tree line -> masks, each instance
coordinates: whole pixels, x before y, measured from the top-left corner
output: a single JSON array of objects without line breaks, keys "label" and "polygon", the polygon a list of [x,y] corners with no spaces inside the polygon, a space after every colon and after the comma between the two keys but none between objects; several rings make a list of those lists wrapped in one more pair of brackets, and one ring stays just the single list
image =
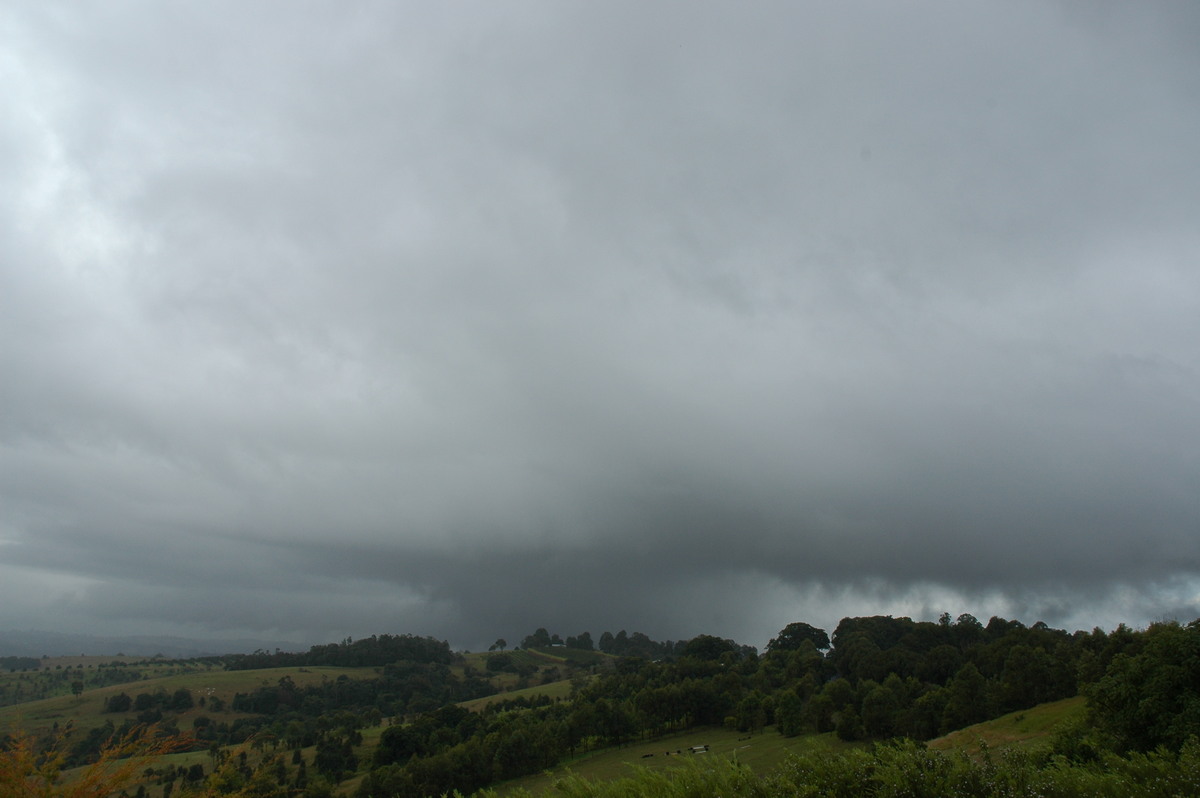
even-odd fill
[{"label": "tree line", "polygon": [[338,643],[312,646],[307,652],[264,651],[260,649],[250,654],[229,655],[223,659],[226,670],[244,670],[299,666],[329,666],[352,667],[382,666],[401,661],[448,664],[456,659],[447,642],[424,636],[385,634],[358,640],[349,637]]}]

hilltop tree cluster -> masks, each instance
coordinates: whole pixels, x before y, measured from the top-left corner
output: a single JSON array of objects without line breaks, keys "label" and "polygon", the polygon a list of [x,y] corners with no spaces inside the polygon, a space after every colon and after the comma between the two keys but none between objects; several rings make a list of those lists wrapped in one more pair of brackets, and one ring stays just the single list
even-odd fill
[{"label": "hilltop tree cluster", "polygon": [[[560,647],[573,650],[590,651],[596,650],[615,657],[627,657],[651,660],[661,660],[690,655],[686,648],[700,645],[705,641],[717,641],[718,645],[748,653],[755,650],[750,646],[740,646],[729,639],[724,641],[706,634],[689,641],[657,641],[642,632],[629,633],[623,629],[615,634],[607,630],[600,635],[598,643],[594,643],[590,632],[585,631],[575,636],[563,637],[539,627],[534,633],[522,638],[521,649],[542,649]],[[503,651],[506,644],[502,637],[488,649]],[[814,629],[806,624],[792,624],[788,629],[805,627]],[[829,648],[828,640],[826,636],[823,648]],[[821,635],[826,634],[821,630],[814,630]]]},{"label": "hilltop tree cluster", "polygon": [[[544,628],[538,628],[535,632],[523,638],[520,647],[527,649],[543,649],[561,646],[570,649],[589,651],[598,650],[609,655],[638,657],[651,660],[674,656],[678,644],[673,641],[656,641],[641,632],[627,633],[624,629],[614,634],[606,630],[600,636],[598,642],[594,642],[590,632],[585,631],[577,635],[564,638],[556,633],[550,633]],[[499,639],[489,650],[504,650],[504,639]]]},{"label": "hilltop tree cluster", "polygon": [[226,658],[225,667],[229,670],[242,670],[298,666],[331,666],[352,667],[381,666],[403,661],[407,661],[448,665],[455,659],[448,643],[433,638],[410,635],[385,635],[356,640],[347,638],[339,643],[313,646],[306,652],[285,652],[278,650],[272,653],[261,650],[245,655],[232,655]]}]

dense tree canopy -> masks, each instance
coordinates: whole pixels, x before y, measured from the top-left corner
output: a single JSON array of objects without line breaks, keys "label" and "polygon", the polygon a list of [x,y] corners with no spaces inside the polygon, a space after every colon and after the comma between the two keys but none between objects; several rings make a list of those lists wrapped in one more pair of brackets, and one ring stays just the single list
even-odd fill
[{"label": "dense tree canopy", "polygon": [[1161,745],[1177,751],[1190,736],[1200,734],[1200,619],[1184,626],[1174,623],[1153,624],[1141,637],[1141,645],[1114,656],[1103,677],[1087,689],[1094,721],[1114,736],[1118,747],[1123,750],[1149,751]]},{"label": "dense tree canopy", "polygon": [[381,666],[400,661],[448,664],[454,659],[448,643],[433,638],[410,635],[388,635],[384,634],[354,641],[349,638],[339,643],[314,646],[306,653],[277,651],[270,653],[261,650],[249,655],[232,655],[226,658],[226,667],[231,670],[268,668],[273,667],[327,665],[350,667]]},{"label": "dense tree canopy", "polygon": [[802,622],[794,622],[789,624],[774,638],[767,644],[767,651],[772,652],[798,649],[804,641],[811,642],[818,650],[825,650],[830,648],[830,641],[827,633],[823,630]]}]

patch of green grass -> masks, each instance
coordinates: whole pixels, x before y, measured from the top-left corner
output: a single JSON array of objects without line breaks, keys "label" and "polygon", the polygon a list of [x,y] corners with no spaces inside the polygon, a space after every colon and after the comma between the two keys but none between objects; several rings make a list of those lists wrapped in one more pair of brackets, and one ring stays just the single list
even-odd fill
[{"label": "patch of green grass", "polygon": [[1083,718],[1086,708],[1084,697],[1074,697],[1015,712],[947,734],[928,743],[929,748],[946,751],[961,751],[971,755],[978,755],[984,742],[989,749],[1015,748],[1029,750],[1049,746],[1054,733],[1065,724]]},{"label": "patch of green grass", "polygon": [[[762,733],[751,735],[718,727],[708,727],[666,736],[652,741],[640,742],[583,754],[550,771],[513,780],[498,787],[498,792],[505,794],[523,789],[535,794],[553,793],[554,784],[569,772],[589,780],[609,781],[633,775],[639,767],[652,771],[667,769],[706,759],[735,758],[759,773],[766,773],[778,767],[789,755],[817,751],[835,751],[854,746],[838,740],[834,734],[811,735],[788,738],[779,735],[772,726]],[[694,754],[689,752],[690,747],[708,745],[708,753]]]},{"label": "patch of green grass", "polygon": [[588,667],[599,664],[613,661],[617,658],[602,652],[562,647],[555,647],[546,649],[530,649],[525,651],[535,656],[541,657],[558,664],[567,664],[573,667]]},{"label": "patch of green grass", "polygon": [[480,698],[458,703],[464,708],[477,712],[491,704],[523,697],[531,699],[543,696],[553,699],[560,699],[565,700],[571,696],[572,684],[570,680],[562,680],[546,684],[511,690]]}]

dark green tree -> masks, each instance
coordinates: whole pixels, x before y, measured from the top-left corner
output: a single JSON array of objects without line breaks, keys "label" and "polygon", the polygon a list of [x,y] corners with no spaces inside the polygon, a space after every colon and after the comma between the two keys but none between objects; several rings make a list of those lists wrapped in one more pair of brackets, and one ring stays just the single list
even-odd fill
[{"label": "dark green tree", "polygon": [[1144,634],[1144,641],[1138,653],[1116,654],[1100,680],[1086,689],[1091,716],[1095,723],[1114,737],[1118,748],[1125,750],[1149,751],[1161,745],[1177,751],[1190,735],[1200,735],[1200,619],[1183,627],[1176,623],[1153,624]]},{"label": "dark green tree", "polygon": [[131,698],[126,694],[122,692],[112,696],[105,702],[105,712],[125,712],[129,711],[133,703]]},{"label": "dark green tree", "polygon": [[915,676],[925,682],[941,685],[945,685],[963,665],[963,656],[961,650],[956,646],[945,644],[941,644],[926,652],[916,667]]},{"label": "dark green tree", "polygon": [[173,695],[170,704],[171,709],[177,711],[184,711],[193,707],[193,699],[189,690],[180,687]]},{"label": "dark green tree", "polygon": [[542,648],[549,647],[552,641],[551,636],[545,628],[539,627],[533,634],[525,637],[522,641],[521,647],[526,649],[533,648]]},{"label": "dark green tree", "polygon": [[864,734],[869,737],[880,738],[889,737],[897,733],[902,698],[892,686],[894,675],[883,683],[871,686],[864,695],[862,701],[861,720]]},{"label": "dark green tree", "polygon": [[968,663],[959,670],[948,687],[947,701],[942,720],[941,729],[943,733],[961,728],[988,719],[991,711],[989,700],[987,680],[973,663]]},{"label": "dark green tree", "polygon": [[347,735],[338,733],[331,733],[322,736],[318,741],[314,758],[314,765],[320,773],[327,776],[334,782],[341,781],[346,775],[357,767],[357,759],[354,755],[352,741]]},{"label": "dark green tree", "polygon": [[594,645],[590,633],[586,631],[577,636],[569,636],[565,643],[567,647],[572,648],[586,650],[590,651],[594,649]]},{"label": "dark green tree", "polygon": [[793,690],[783,690],[776,699],[775,718],[778,730],[783,736],[790,737],[796,736],[804,731],[805,724],[804,703]]},{"label": "dark green tree", "polygon": [[767,643],[767,653],[773,653],[779,651],[790,651],[799,649],[804,641],[809,641],[819,650],[825,650],[830,648],[830,641],[826,631],[802,622],[794,622],[789,624],[774,638]]},{"label": "dark green tree", "polygon": [[724,653],[738,653],[739,649],[734,641],[720,638],[715,636],[702,634],[688,641],[683,647],[682,656],[703,660],[719,660]]},{"label": "dark green tree", "polygon": [[838,712],[835,724],[835,730],[839,739],[850,742],[862,739],[864,735],[863,727],[860,716],[852,704]]},{"label": "dark green tree", "polygon": [[512,655],[505,653],[496,653],[488,656],[485,662],[486,669],[490,672],[499,672],[512,669],[513,663]]}]

